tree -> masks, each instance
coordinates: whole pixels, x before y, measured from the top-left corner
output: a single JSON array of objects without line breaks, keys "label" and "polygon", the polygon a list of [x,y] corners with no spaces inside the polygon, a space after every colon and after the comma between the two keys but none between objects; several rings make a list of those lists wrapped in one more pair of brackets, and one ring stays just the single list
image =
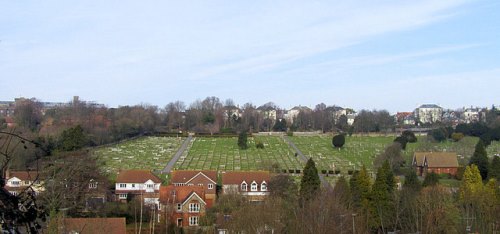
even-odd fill
[{"label": "tree", "polygon": [[342,148],[345,143],[345,134],[338,134],[340,135],[335,135],[332,139],[332,144],[334,147],[339,149]]},{"label": "tree", "polygon": [[449,189],[439,185],[423,188],[418,198],[419,227],[417,230],[422,233],[459,233],[457,229],[457,223],[460,218],[459,213],[455,205],[455,202]]},{"label": "tree", "polygon": [[446,135],[443,131],[443,129],[434,129],[429,132],[429,134],[434,140],[438,142],[442,142],[442,141],[446,140]]},{"label": "tree", "polygon": [[43,105],[35,99],[26,99],[22,98],[16,101],[14,113],[14,118],[16,122],[19,126],[24,127],[33,131],[37,129],[42,119],[42,114],[41,110]]},{"label": "tree", "polygon": [[452,133],[451,137],[454,142],[457,142],[464,138],[464,134],[463,133],[459,133],[455,132],[456,133]]},{"label": "tree", "polygon": [[371,186],[370,178],[367,171],[365,166],[363,165],[362,169],[360,171],[356,171],[351,178],[350,182],[350,186],[351,190],[352,200],[354,207],[360,208],[367,205],[370,198],[370,194]]},{"label": "tree", "polygon": [[344,176],[341,176],[338,180],[333,190],[333,195],[338,198],[339,202],[340,202],[347,208],[351,207],[351,193],[348,182],[347,181]]},{"label": "tree", "polygon": [[246,131],[243,131],[239,134],[238,139],[238,145],[240,149],[244,150],[248,148],[247,141],[247,135]]},{"label": "tree", "polygon": [[399,143],[401,147],[402,150],[406,150],[406,146],[408,142],[407,138],[402,136],[398,136],[400,137],[396,137],[394,141],[395,142]]},{"label": "tree", "polygon": [[433,172],[429,172],[431,173],[427,173],[422,184],[423,187],[433,186],[438,184],[439,182],[439,175]]},{"label": "tree", "polygon": [[488,172],[489,179],[490,178],[495,178],[498,180],[500,180],[500,156],[494,156],[490,165],[490,169]]},{"label": "tree", "polygon": [[315,163],[312,158],[309,158],[303,170],[303,174],[300,185],[300,190],[299,194],[302,201],[306,201],[309,200],[315,196],[320,189],[320,181],[317,169],[315,165]]},{"label": "tree", "polygon": [[407,142],[412,143],[418,142],[417,141],[418,139],[417,138],[413,132],[408,130],[406,130],[402,132],[401,136],[406,138]]},{"label": "tree", "polygon": [[370,195],[371,201],[371,210],[373,219],[371,221],[371,225],[375,228],[382,231],[384,233],[391,228],[393,228],[394,223],[392,217],[394,217],[395,208],[394,206],[393,193],[395,188],[395,184],[394,177],[391,170],[388,162],[386,161],[383,166],[378,169],[376,179],[372,187],[372,190]]},{"label": "tree", "polygon": [[470,157],[469,165],[473,164],[477,166],[480,172],[481,176],[483,180],[487,180],[486,179],[488,175],[489,164],[487,156],[487,152],[486,152],[484,144],[482,140],[479,140],[475,147],[475,150],[471,158]]},{"label": "tree", "polygon": [[382,166],[385,161],[388,161],[392,171],[396,173],[400,173],[400,168],[404,165],[405,161],[401,150],[401,145],[397,142],[394,143],[385,148],[384,152],[383,152],[378,155],[377,156],[374,161],[374,165],[378,167]]},{"label": "tree", "polygon": [[268,185],[270,193],[270,196],[273,197],[280,198],[286,201],[294,201],[297,197],[297,193],[298,191],[297,186],[293,179],[289,176],[285,174],[279,174],[272,177],[271,178]]},{"label": "tree", "polygon": [[70,151],[80,149],[87,145],[88,143],[88,139],[83,129],[80,125],[75,126],[77,127],[70,128],[63,131],[60,137],[60,148],[65,151]]},{"label": "tree", "polygon": [[410,169],[405,174],[405,180],[403,184],[403,189],[407,189],[414,192],[418,192],[421,190],[422,186],[415,171]]},{"label": "tree", "polygon": [[279,118],[281,119],[278,119],[273,127],[274,132],[275,131],[279,131],[283,132],[287,130],[287,124],[285,119]]}]

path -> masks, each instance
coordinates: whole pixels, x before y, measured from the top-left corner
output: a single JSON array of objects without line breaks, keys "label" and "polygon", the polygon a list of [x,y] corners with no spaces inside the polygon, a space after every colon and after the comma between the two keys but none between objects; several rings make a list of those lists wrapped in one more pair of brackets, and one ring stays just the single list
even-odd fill
[{"label": "path", "polygon": [[170,172],[174,166],[177,161],[182,155],[187,148],[192,139],[192,137],[190,134],[184,141],[181,146],[178,150],[174,156],[168,163],[165,168],[161,171],[162,175],[164,173],[170,173]]},{"label": "path", "polygon": [[[308,159],[298,148],[287,136],[283,136],[283,138],[288,144],[288,145],[292,147],[295,151],[301,158],[304,163],[307,163]],[[320,173],[318,173],[320,180],[323,186],[324,187],[331,190],[332,188],[331,184],[327,181],[325,180],[324,175],[323,175]]]}]

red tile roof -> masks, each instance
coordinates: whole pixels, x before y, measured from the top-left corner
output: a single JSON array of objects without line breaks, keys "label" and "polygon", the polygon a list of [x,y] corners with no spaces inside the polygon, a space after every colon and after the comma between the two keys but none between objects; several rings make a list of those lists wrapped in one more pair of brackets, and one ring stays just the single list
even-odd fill
[{"label": "red tile roof", "polygon": [[7,179],[9,179],[15,177],[23,181],[33,181],[36,179],[40,180],[39,173],[36,171],[10,171]]},{"label": "red tile roof", "polygon": [[116,183],[144,183],[149,180],[151,180],[155,183],[161,183],[161,179],[155,175],[150,171],[146,170],[124,170],[119,172],[116,181]]},{"label": "red tile roof", "polygon": [[63,222],[64,222],[64,226],[59,228],[63,229],[63,233],[72,233],[72,231],[82,234],[122,234],[126,233],[126,224],[124,216],[123,218],[65,218]]},{"label": "red tile roof", "polygon": [[204,174],[206,176],[210,179],[215,183],[217,182],[217,173],[216,171],[204,170],[176,170],[178,171],[174,171],[170,174],[172,175],[171,183],[185,183],[187,182],[200,173]]},{"label": "red tile roof", "polygon": [[205,201],[204,191],[203,187],[197,186],[179,186],[169,185],[167,186],[161,186],[160,189],[160,202],[164,204],[167,203],[182,203],[194,193],[195,193],[201,198]]},{"label": "red tile roof", "polygon": [[427,166],[431,168],[434,167],[458,167],[459,165],[458,166],[457,154],[454,152],[415,152],[414,155],[414,159],[413,159],[415,166],[423,166],[424,160],[424,158],[427,162]]},{"label": "red tile roof", "polygon": [[260,184],[264,181],[269,182],[270,178],[270,173],[267,171],[244,171],[246,172],[240,171],[229,171],[222,174],[222,181],[223,185],[236,184],[240,184],[244,181],[245,181],[250,184],[253,180],[254,181]]}]

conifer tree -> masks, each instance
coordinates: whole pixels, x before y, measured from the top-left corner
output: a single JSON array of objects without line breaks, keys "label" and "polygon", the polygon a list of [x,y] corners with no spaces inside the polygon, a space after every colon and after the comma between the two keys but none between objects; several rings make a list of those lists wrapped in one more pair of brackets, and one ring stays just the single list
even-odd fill
[{"label": "conifer tree", "polygon": [[344,176],[341,176],[335,185],[333,192],[334,196],[338,197],[339,201],[347,208],[349,208],[351,204],[351,194],[349,186],[347,181]]},{"label": "conifer tree", "polygon": [[392,218],[395,210],[394,209],[393,193],[395,185],[394,181],[394,177],[387,161],[386,161],[383,166],[378,169],[375,181],[372,188],[371,195],[371,205],[372,219],[370,223],[374,228],[379,229],[384,233],[392,227],[393,222]]},{"label": "conifer tree", "polygon": [[500,157],[498,156],[494,156],[490,165],[490,169],[488,172],[488,177],[491,178],[496,178],[498,182],[499,179],[500,181]]},{"label": "conifer tree", "polygon": [[357,172],[354,173],[350,181],[350,185],[353,205],[358,208],[362,207],[362,206],[367,204],[369,200],[370,194],[371,185],[370,178],[367,171],[365,166],[363,165],[361,171]]},{"label": "conifer tree", "polygon": [[465,202],[470,201],[474,198],[476,197],[483,192],[483,186],[482,179],[480,173],[480,172],[477,166],[473,164],[474,165],[467,166],[464,172],[460,189],[460,199]]},{"label": "conifer tree", "polygon": [[433,172],[429,172],[431,173],[427,173],[422,184],[423,187],[432,186],[433,186],[439,183],[439,175]]},{"label": "conifer tree", "polygon": [[405,180],[403,184],[403,189],[406,189],[415,192],[415,193],[420,191],[422,186],[415,171],[413,170],[409,170],[405,175]]},{"label": "conifer tree", "polygon": [[317,169],[315,165],[315,163],[312,158],[309,158],[304,168],[300,186],[300,197],[303,201],[310,200],[320,189],[320,181]]},{"label": "conifer tree", "polygon": [[240,133],[238,137],[238,144],[239,148],[244,150],[248,148],[247,141],[247,135],[246,131],[244,131]]},{"label": "conifer tree", "polygon": [[469,162],[469,165],[473,164],[476,165],[480,172],[482,179],[484,180],[488,177],[489,161],[488,163],[487,153],[484,144],[482,140],[481,141],[480,139],[476,145],[474,153]]}]

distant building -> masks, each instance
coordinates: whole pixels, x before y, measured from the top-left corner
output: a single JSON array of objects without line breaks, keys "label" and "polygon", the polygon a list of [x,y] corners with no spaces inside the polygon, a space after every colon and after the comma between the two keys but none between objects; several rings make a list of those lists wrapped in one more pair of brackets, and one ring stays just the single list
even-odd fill
[{"label": "distant building", "polygon": [[466,123],[470,123],[484,121],[486,116],[486,110],[484,109],[479,108],[475,107],[476,108],[471,107],[469,108],[463,108],[463,112],[462,117],[463,115],[463,121]]},{"label": "distant building", "polygon": [[416,108],[414,113],[416,118],[419,123],[425,124],[430,123],[430,124],[443,121],[442,120],[443,110],[444,109],[434,104],[424,104],[417,108]]},{"label": "distant building", "polygon": [[415,124],[415,120],[414,116],[412,112],[397,112],[395,116],[395,120],[399,125],[414,126]]},{"label": "distant building", "polygon": [[36,171],[13,171],[7,170],[5,175],[6,179],[6,184],[5,189],[13,195],[18,195],[29,187],[34,191],[36,195],[45,190],[41,178],[39,178],[39,173]]},{"label": "distant building", "polygon": [[288,124],[293,124],[294,119],[298,116],[300,112],[304,112],[309,113],[313,111],[308,107],[306,106],[300,106],[300,105],[292,108],[285,113],[284,117]]},{"label": "distant building", "polygon": [[[122,234],[127,233],[126,228],[126,221],[124,217],[119,218],[65,218],[61,220],[57,225],[59,233],[64,234]],[[57,222],[59,220],[53,219]]]},{"label": "distant building", "polygon": [[458,169],[458,165],[457,154],[454,152],[415,152],[413,157],[412,164],[416,169],[417,175],[424,176],[428,173],[433,172],[439,174],[446,173],[444,174],[456,175]]},{"label": "distant building", "polygon": [[161,182],[160,178],[159,178],[150,171],[146,170],[125,170],[119,172],[116,180],[115,189],[116,199],[120,201],[126,201],[129,199],[140,199],[142,196],[144,203],[159,206],[159,194]]}]

